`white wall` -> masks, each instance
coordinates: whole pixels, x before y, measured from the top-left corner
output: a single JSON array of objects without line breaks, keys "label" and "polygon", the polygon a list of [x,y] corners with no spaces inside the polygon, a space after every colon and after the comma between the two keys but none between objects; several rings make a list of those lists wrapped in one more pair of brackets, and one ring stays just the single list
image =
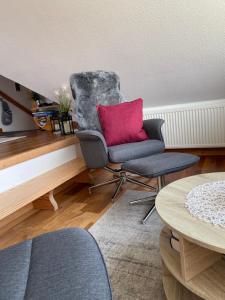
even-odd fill
[{"label": "white wall", "polygon": [[[2,106],[0,102],[0,126],[3,130],[3,132],[16,131],[29,130],[34,129],[36,128],[32,119],[32,117],[25,113],[21,110],[12,104],[6,101],[8,104],[12,112],[12,124],[6,126],[2,124],[1,118],[2,110]],[[25,106],[30,109],[31,109],[31,97],[30,93],[27,89],[22,86],[20,91],[16,91],[15,87],[15,83],[2,76],[0,76],[0,90],[1,90],[8,95],[24,106]]]},{"label": "white wall", "polygon": [[225,0],[219,0],[62,0],[6,0],[0,0],[1,13],[0,24],[0,38],[1,42],[0,53],[1,74],[20,82],[24,85],[48,97],[52,97],[53,90],[68,80],[69,75],[73,72],[101,69],[117,71],[120,75],[122,92],[126,98],[131,99],[141,96],[145,99],[145,106],[154,106],[225,98]]}]

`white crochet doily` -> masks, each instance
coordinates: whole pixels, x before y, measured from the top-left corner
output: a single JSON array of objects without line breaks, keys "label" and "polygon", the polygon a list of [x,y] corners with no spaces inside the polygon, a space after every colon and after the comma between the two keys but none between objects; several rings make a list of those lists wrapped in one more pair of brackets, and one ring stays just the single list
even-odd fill
[{"label": "white crochet doily", "polygon": [[215,225],[219,225],[225,228],[225,181],[217,181],[215,182],[211,182],[200,185],[192,189],[188,194],[186,198],[185,206],[189,211],[192,215],[206,222],[211,223]]}]

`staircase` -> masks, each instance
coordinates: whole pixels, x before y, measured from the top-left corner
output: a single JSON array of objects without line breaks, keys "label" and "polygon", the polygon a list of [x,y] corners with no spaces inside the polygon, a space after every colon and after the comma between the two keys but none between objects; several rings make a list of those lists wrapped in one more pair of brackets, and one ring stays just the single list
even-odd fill
[{"label": "staircase", "polygon": [[7,101],[8,102],[12,104],[24,112],[32,117],[32,111],[30,110],[26,107],[8,95],[2,91],[0,89],[0,100],[2,97],[2,99]]},{"label": "staircase", "polygon": [[1,76],[0,77],[0,131],[7,132],[15,131],[32,130],[36,128],[33,122],[31,107],[31,98],[29,90],[23,87],[18,92],[15,88],[15,82]]}]

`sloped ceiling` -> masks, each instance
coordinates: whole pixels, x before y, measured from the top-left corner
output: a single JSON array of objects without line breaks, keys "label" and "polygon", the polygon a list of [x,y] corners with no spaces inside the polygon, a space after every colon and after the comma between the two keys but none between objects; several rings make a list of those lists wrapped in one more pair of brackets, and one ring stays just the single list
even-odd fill
[{"label": "sloped ceiling", "polygon": [[53,91],[67,81],[71,73],[97,69],[112,70],[117,71],[121,78],[121,88],[125,98],[132,99],[142,96],[145,101],[145,106],[155,106],[215,99],[225,98],[225,0],[82,0],[0,0],[1,15],[0,20],[0,73],[48,97],[53,97]]}]

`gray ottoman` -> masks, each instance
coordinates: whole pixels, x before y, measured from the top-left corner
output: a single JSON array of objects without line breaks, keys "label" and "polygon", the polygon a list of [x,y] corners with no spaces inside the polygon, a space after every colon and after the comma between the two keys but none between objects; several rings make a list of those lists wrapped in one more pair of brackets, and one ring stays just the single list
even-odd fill
[{"label": "gray ottoman", "polygon": [[[165,184],[164,175],[180,171],[192,166],[198,162],[200,158],[197,156],[190,154],[171,152],[163,153],[149,156],[138,159],[131,160],[123,163],[121,167],[124,171],[140,175],[141,176],[149,178],[158,178],[158,184],[157,193]],[[130,204],[134,204],[143,203],[147,200],[151,201],[152,205],[150,210],[142,221],[144,224],[155,208],[155,204],[154,202],[157,192],[149,198],[135,200],[130,202]]]},{"label": "gray ottoman", "polygon": [[110,285],[104,261],[97,244],[93,237],[87,231],[77,228],[73,228],[45,234],[0,251],[0,299],[4,300],[8,299],[12,300],[41,299],[46,300],[50,299],[61,300],[71,299],[82,300],[112,300]]}]

